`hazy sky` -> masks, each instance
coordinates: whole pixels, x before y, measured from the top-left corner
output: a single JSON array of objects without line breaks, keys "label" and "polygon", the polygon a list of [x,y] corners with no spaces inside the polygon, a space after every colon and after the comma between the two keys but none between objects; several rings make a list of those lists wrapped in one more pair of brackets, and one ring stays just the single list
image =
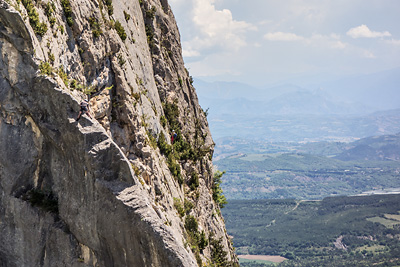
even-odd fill
[{"label": "hazy sky", "polygon": [[370,73],[400,67],[400,0],[222,0],[169,0],[180,30],[185,64],[192,76],[211,80],[238,81],[256,85],[270,84],[275,81],[292,79],[299,76],[327,75],[335,78],[342,75]]}]

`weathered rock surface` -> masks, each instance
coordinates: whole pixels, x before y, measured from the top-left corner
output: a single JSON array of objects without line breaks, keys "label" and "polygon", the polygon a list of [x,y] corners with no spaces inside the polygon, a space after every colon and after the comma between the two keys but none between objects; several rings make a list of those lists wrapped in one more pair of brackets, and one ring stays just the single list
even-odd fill
[{"label": "weathered rock surface", "polygon": [[[183,65],[178,29],[166,0],[147,0],[135,1],[119,0],[100,2],[87,0],[22,2],[0,0],[0,262],[0,266],[192,266],[213,263],[215,253],[220,253],[215,245],[199,243],[200,232],[209,240],[218,240],[226,255],[226,262],[237,262],[217,205],[213,200],[211,192],[213,170],[211,160],[213,144],[204,113],[200,107],[190,77]],[[94,120],[85,115],[76,123],[80,100],[89,94]],[[174,157],[157,147],[156,140],[164,137],[168,147],[176,151]],[[168,136],[173,127],[180,133],[180,143],[172,147]],[[177,213],[177,203],[188,204],[184,214]],[[195,218],[196,229],[184,225],[188,218]],[[194,177],[198,177],[198,185],[192,186]],[[118,24],[125,30],[125,39]],[[48,31],[42,31],[44,23]]]}]

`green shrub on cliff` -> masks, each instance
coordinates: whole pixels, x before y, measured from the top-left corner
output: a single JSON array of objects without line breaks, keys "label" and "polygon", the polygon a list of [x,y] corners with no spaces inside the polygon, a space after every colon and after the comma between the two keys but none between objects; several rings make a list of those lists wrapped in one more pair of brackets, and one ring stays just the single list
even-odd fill
[{"label": "green shrub on cliff", "polygon": [[35,33],[41,36],[43,36],[47,31],[47,24],[44,22],[40,22],[38,13],[36,9],[32,0],[23,0],[22,2],[28,14],[30,24],[32,27]]},{"label": "green shrub on cliff", "polygon": [[39,66],[39,70],[41,74],[47,75],[51,75],[53,71],[53,69],[51,65],[49,64],[51,63],[45,62],[41,62]]},{"label": "green shrub on cliff", "polygon": [[221,177],[222,179],[223,174],[225,174],[225,171],[221,172],[222,171],[216,171],[213,178],[212,195],[215,202],[221,208],[223,208],[227,202],[226,198],[223,194],[223,193],[222,189],[220,185],[222,182]]},{"label": "green shrub on cliff", "polygon": [[107,10],[108,8],[108,13],[110,16],[114,14],[113,13],[114,8],[113,10],[112,0],[106,0],[105,3],[106,1]]},{"label": "green shrub on cliff", "polygon": [[103,32],[102,33],[101,25],[94,16],[93,16],[89,18],[89,24],[90,24],[93,35],[95,38],[99,37]]},{"label": "green shrub on cliff", "polygon": [[124,10],[123,13],[124,13],[124,17],[126,21],[129,21],[130,17],[130,14],[128,13]]},{"label": "green shrub on cliff", "polygon": [[124,28],[118,20],[114,23],[114,28],[115,28],[118,34],[123,41],[125,41],[127,37],[127,35]]},{"label": "green shrub on cliff", "polygon": [[72,26],[74,22],[72,16],[72,10],[71,5],[69,0],[61,0],[62,8],[63,6],[64,13],[66,17],[67,23],[70,27]]}]

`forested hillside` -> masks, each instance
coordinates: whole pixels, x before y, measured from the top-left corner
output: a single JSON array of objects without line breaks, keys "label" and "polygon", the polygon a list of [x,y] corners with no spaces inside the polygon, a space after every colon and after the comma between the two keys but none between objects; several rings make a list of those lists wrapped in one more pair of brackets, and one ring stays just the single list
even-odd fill
[{"label": "forested hillside", "polygon": [[373,196],[343,197],[326,198],[321,201],[275,200],[231,200],[223,210],[228,232],[233,237],[234,245],[237,249],[238,254],[269,255],[280,255],[290,259],[278,266],[397,266],[400,262],[400,214],[400,195],[377,195]]}]

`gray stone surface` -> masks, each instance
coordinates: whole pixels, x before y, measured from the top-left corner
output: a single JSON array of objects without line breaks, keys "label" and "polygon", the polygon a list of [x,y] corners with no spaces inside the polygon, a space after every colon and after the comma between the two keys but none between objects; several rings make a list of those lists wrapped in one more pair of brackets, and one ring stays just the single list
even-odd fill
[{"label": "gray stone surface", "polygon": [[[55,1],[55,25],[52,29],[44,11],[44,5],[36,5],[40,20],[48,24],[48,31],[41,37],[35,34],[22,4],[12,0],[6,1],[0,0],[0,246],[0,266],[197,266],[195,256],[189,246],[183,220],[174,208],[174,198],[195,203],[191,214],[199,221],[199,229],[222,239],[230,260],[236,261],[231,244],[224,230],[224,223],[211,196],[212,164],[210,160],[213,144],[207,122],[183,64],[177,27],[166,1],[144,1],[141,7],[138,1],[113,0],[114,14],[109,16],[105,7],[101,8],[96,1],[71,1],[74,23],[71,29],[67,24],[60,3]],[[179,108],[179,120],[184,138],[194,146],[200,142],[199,135],[203,138],[198,148],[208,151],[200,161],[179,161],[185,182],[194,171],[200,175],[200,185],[196,192],[191,192],[188,186],[179,184],[169,171],[165,158],[156,147],[151,147],[148,132],[157,137],[161,131],[167,136],[171,129],[162,126],[159,119],[164,115],[163,104],[168,101],[175,101]],[[85,115],[76,123],[80,100],[84,98],[83,89],[93,85],[98,93],[93,93],[90,102],[94,119],[90,119]],[[48,199],[56,199],[57,212],[48,211],[45,205],[32,204],[32,192],[40,192]],[[122,42],[110,20],[120,21],[129,37]],[[97,19],[103,32],[96,38],[91,31],[90,18]],[[150,49],[147,40],[145,24],[154,28],[154,46]],[[52,75],[42,75],[38,68],[41,62],[48,62],[52,67]],[[211,260],[211,250],[208,246],[200,256],[204,264]],[[145,12],[155,6],[154,18],[148,18]],[[69,84],[74,79],[80,88],[73,90]],[[60,70],[66,73],[68,81],[64,84]],[[124,17],[124,11],[132,16],[127,22]]]}]

